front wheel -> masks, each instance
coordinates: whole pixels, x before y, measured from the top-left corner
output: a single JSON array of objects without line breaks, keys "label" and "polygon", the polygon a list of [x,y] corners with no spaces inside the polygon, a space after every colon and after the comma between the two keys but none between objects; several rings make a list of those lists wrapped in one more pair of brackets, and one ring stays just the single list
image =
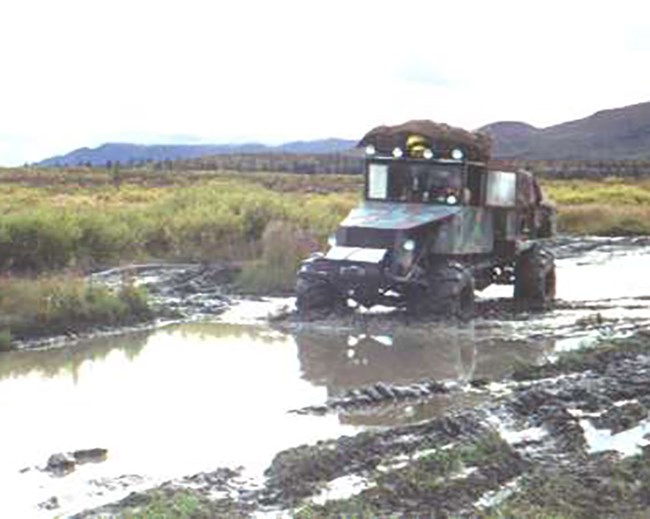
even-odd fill
[{"label": "front wheel", "polygon": [[302,278],[298,278],[296,285],[296,307],[299,314],[303,316],[309,316],[315,314],[328,314],[343,307],[343,300],[331,284],[325,280]]},{"label": "front wheel", "polygon": [[418,286],[414,286],[409,292],[407,299],[407,309],[411,314],[421,317],[439,315],[456,317],[462,319],[470,319],[474,314],[474,280],[471,272],[456,261],[431,269],[424,280]]}]

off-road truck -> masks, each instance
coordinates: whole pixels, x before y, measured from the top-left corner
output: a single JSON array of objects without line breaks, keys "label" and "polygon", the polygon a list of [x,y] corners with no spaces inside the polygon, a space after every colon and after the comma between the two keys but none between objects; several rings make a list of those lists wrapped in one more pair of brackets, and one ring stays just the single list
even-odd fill
[{"label": "off-road truck", "polygon": [[413,121],[399,126],[374,128],[360,141],[359,146],[365,148],[363,201],[341,223],[326,253],[316,253],[301,263],[296,282],[297,308],[302,315],[348,307],[350,300],[368,308],[377,304],[404,307],[413,314],[424,315],[443,312],[463,317],[473,314],[474,292],[493,284],[514,284],[514,299],[532,306],[543,306],[554,298],[555,290],[554,258],[541,239],[554,235],[555,212],[552,205],[544,200],[539,185],[530,173],[499,171],[487,168],[491,144],[488,136],[426,121]]}]

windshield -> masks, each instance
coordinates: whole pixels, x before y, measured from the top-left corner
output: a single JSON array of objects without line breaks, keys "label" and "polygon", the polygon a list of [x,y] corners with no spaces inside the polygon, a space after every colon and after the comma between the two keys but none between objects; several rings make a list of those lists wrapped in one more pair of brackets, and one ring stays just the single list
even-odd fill
[{"label": "windshield", "polygon": [[461,166],[453,164],[449,165],[400,161],[387,163],[372,162],[368,164],[368,176],[367,197],[371,200],[381,200],[454,205],[460,204],[463,200],[463,171]]}]

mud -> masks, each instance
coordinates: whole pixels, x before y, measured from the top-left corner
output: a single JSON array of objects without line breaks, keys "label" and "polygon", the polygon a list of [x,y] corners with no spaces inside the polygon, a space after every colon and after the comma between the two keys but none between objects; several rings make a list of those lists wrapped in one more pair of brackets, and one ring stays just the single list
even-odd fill
[{"label": "mud", "polygon": [[64,475],[74,470],[79,465],[87,463],[98,463],[106,460],[108,453],[108,449],[98,448],[78,450],[70,452],[52,454],[48,459],[44,470],[52,473],[56,475]]},{"label": "mud", "polygon": [[[645,280],[633,280],[634,269],[647,260],[650,239],[557,240],[554,245],[559,259],[559,299],[553,307],[541,312],[514,306],[500,287],[478,298],[479,316],[469,323],[416,321],[399,311],[358,312],[304,322],[281,305],[263,301],[240,303],[222,287],[218,271],[199,266],[148,267],[135,270],[137,283],[148,283],[160,305],[179,300],[169,319],[214,319],[244,327],[272,320],[268,335],[292,338],[303,382],[322,390],[283,408],[295,420],[335,420],[360,432],[285,448],[274,456],[262,478],[250,479],[235,465],[168,481],[150,490],[134,492],[121,501],[81,513],[76,517],[115,517],[135,515],[191,501],[194,507],[188,517],[618,517],[642,517],[650,503],[650,442],[643,437],[650,433],[650,291]],[[254,399],[241,399],[237,391],[269,392],[269,381],[243,381],[226,394],[196,395],[218,417],[210,402],[238,398],[251,407]],[[106,273],[101,282],[118,282],[124,273]],[[263,442],[270,428],[260,421],[257,441]],[[238,429],[238,423],[224,421],[224,427]],[[214,449],[231,449],[215,440]],[[592,272],[601,272],[596,282],[590,277]],[[256,441],[247,436],[251,452]],[[127,482],[123,489],[138,488]]]},{"label": "mud", "polygon": [[222,264],[162,264],[133,265],[96,273],[90,276],[91,282],[99,282],[109,286],[117,286],[126,281],[133,282],[147,290],[158,318],[179,319],[188,319],[217,314],[225,310],[230,303],[229,288],[238,269],[234,266]]},{"label": "mud", "polygon": [[[273,516],[320,517],[501,517],[500,512],[516,518],[533,511],[543,518],[555,514],[570,517],[641,517],[650,502],[650,486],[646,483],[650,472],[648,440],[640,440],[631,453],[617,452],[614,448],[590,445],[585,419],[598,429],[608,429],[612,438],[647,422],[647,406],[650,396],[650,334],[638,334],[633,337],[614,341],[589,351],[566,354],[553,364],[534,367],[528,366],[516,372],[505,393],[488,384],[470,390],[491,393],[493,397],[477,408],[452,413],[420,423],[361,433],[285,450],[275,457],[266,472],[263,487],[247,486],[245,482],[234,483],[235,476],[215,480],[203,474],[165,485],[147,493],[133,495],[118,505],[83,514],[78,517],[98,517],[107,512],[137,511],[154,493],[176,488],[192,489],[191,481],[198,482],[196,491],[202,500],[212,492],[223,492],[226,480],[229,494],[209,501],[222,512],[238,517]],[[329,486],[346,478],[364,482],[358,494],[322,502],[318,498]]]},{"label": "mud", "polygon": [[299,414],[322,414],[344,410],[357,409],[373,405],[407,401],[416,401],[434,395],[450,393],[450,387],[438,382],[430,380],[424,380],[417,383],[408,385],[397,385],[380,382],[348,391],[340,397],[334,397],[327,400],[323,405],[309,406],[290,411]]}]

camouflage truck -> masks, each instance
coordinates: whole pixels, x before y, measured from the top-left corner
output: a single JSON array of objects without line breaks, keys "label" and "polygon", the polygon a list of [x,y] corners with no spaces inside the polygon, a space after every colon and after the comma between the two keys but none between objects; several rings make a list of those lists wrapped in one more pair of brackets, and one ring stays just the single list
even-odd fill
[{"label": "camouflage truck", "polygon": [[366,152],[363,201],[341,223],[326,253],[317,253],[301,263],[296,282],[297,310],[303,314],[344,309],[352,301],[365,307],[381,304],[406,308],[409,312],[422,316],[441,312],[467,318],[473,314],[475,290],[481,290],[492,284],[513,284],[515,300],[542,307],[555,297],[555,270],[553,254],[544,246],[543,239],[554,235],[555,210],[546,200],[534,177],[526,171],[508,172],[488,169],[490,142],[488,136],[426,121],[413,121],[399,126],[374,128],[358,143]]}]

